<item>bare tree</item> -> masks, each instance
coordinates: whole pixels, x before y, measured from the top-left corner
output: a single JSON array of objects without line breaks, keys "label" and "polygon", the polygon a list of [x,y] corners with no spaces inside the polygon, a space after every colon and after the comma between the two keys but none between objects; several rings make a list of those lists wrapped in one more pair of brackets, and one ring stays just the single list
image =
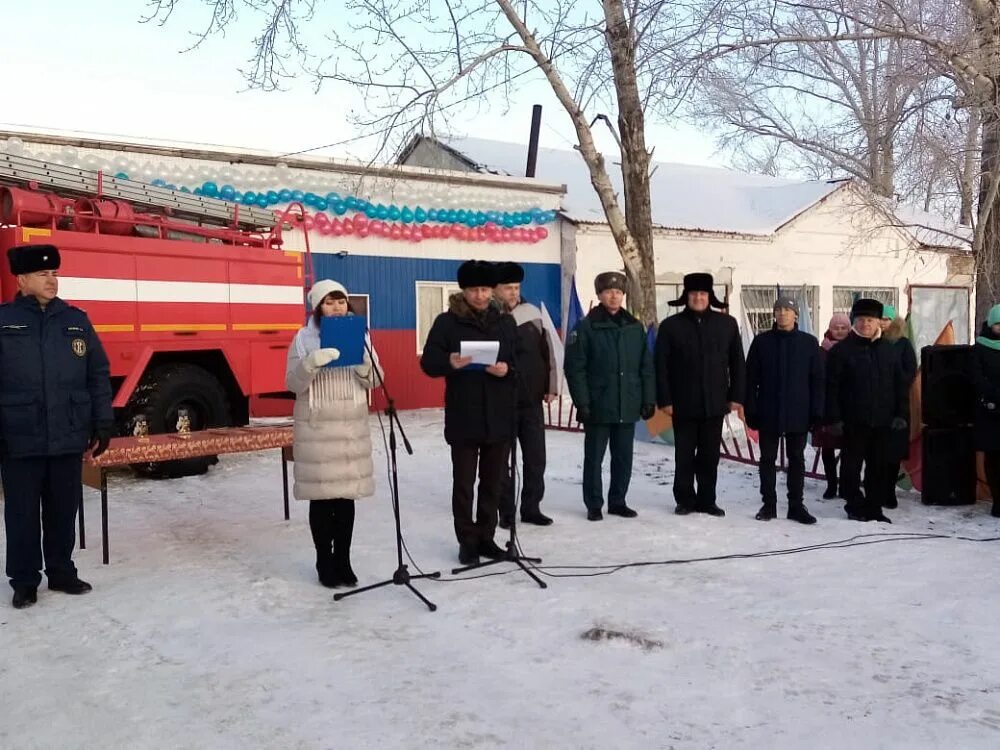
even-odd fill
[{"label": "bare tree", "polygon": [[[383,136],[378,151],[384,153],[417,133],[430,133],[458,107],[482,107],[491,99],[502,101],[519,81],[544,80],[572,123],[580,153],[611,230],[630,283],[630,306],[647,325],[657,321],[650,190],[650,152],[645,141],[645,115],[652,108],[662,111],[679,96],[678,84],[662,63],[678,40],[698,31],[665,0],[604,0],[594,6],[582,0],[436,0],[422,4],[398,0],[346,0],[324,3],[318,0],[205,0],[212,19],[195,43],[230,26],[242,12],[258,13],[262,25],[249,66],[244,71],[251,86],[273,88],[291,74],[293,60],[320,85],[330,81],[354,87],[362,93],[367,110],[354,120],[358,129]],[[613,132],[619,151],[623,189],[619,197],[602,152],[597,149],[592,128],[601,114]],[[150,0],[149,19],[165,23],[182,0]],[[325,28],[324,55],[310,52],[317,46],[305,37],[301,24],[306,17],[312,28]]]}]

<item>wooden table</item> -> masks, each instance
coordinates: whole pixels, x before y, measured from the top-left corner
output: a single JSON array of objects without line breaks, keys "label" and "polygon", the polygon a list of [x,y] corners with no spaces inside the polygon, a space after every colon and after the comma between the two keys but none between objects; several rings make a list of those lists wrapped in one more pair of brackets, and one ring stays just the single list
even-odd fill
[{"label": "wooden table", "polygon": [[[291,426],[255,427],[217,428],[191,432],[184,436],[174,433],[151,435],[147,438],[127,437],[113,438],[105,452],[97,458],[84,456],[82,484],[100,491],[101,497],[103,564],[109,564],[108,500],[108,470],[112,468],[145,463],[195,458],[213,455],[252,452],[281,448],[284,519],[290,519],[287,462],[295,459],[292,452],[293,430]],[[81,548],[86,548],[86,543],[83,504],[81,499],[79,518]]]}]

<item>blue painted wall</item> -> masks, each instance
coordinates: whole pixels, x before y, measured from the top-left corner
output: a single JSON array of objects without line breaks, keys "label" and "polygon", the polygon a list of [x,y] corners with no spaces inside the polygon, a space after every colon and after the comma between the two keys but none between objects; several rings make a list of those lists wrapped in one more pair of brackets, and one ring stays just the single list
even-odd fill
[{"label": "blue painted wall", "polygon": [[[416,329],[416,302],[415,281],[454,282],[458,268],[462,261],[418,258],[401,258],[350,254],[342,257],[330,254],[317,253],[312,256],[317,279],[329,278],[342,282],[352,294],[368,294],[371,325],[373,329],[409,330]],[[561,273],[559,264],[524,263],[525,279],[522,285],[522,295],[528,301],[537,304],[544,302],[558,331],[561,324]]]}]

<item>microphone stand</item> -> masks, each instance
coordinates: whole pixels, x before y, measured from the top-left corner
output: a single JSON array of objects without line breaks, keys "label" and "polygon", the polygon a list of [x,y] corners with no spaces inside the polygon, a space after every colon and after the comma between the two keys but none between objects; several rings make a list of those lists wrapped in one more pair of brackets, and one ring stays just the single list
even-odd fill
[{"label": "microphone stand", "polygon": [[365,346],[378,382],[386,398],[387,406],[384,411],[389,420],[389,456],[392,480],[390,490],[394,516],[396,549],[397,555],[397,567],[391,578],[380,582],[334,595],[334,602],[345,598],[389,585],[405,586],[432,611],[436,611],[437,606],[420,593],[412,584],[413,579],[436,579],[440,577],[440,572],[412,575],[403,561],[403,544],[401,528],[397,463],[397,447],[395,427],[398,427],[405,449],[410,456],[414,453],[407,438],[396,409],[366,334]]},{"label": "microphone stand", "polygon": [[543,589],[547,588],[547,584],[538,577],[526,563],[536,564],[541,563],[543,559],[524,556],[520,552],[516,534],[518,507],[517,487],[515,481],[517,465],[516,460],[518,436],[518,384],[520,375],[517,367],[516,358],[517,333],[516,328],[512,345],[514,401],[512,411],[512,433],[509,454],[510,458],[509,465],[511,487],[515,494],[514,511],[510,520],[509,538],[506,544],[506,556],[452,569],[452,574],[457,574],[471,570],[482,568],[505,562],[510,562],[516,565]]}]

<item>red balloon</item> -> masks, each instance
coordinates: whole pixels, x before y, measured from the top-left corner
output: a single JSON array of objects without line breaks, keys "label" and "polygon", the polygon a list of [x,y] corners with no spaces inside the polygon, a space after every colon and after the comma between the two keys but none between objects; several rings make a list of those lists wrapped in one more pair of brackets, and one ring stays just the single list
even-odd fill
[{"label": "red balloon", "polygon": [[401,238],[402,234],[401,226],[396,223],[392,223],[389,228],[389,232],[388,236],[393,240],[397,240]]},{"label": "red balloon", "polygon": [[421,238],[429,238],[433,236],[433,227],[427,224],[423,224],[419,227]]},{"label": "red balloon", "polygon": [[[369,222],[366,216],[362,214],[356,214],[353,219],[354,228],[359,229],[363,226],[368,226]],[[351,221],[349,218],[345,221]]]},{"label": "red balloon", "polygon": [[548,230],[544,227],[539,227],[536,229],[536,233],[539,239],[543,240],[548,237]]},{"label": "red balloon", "polygon": [[503,228],[500,233],[501,240],[506,243],[507,242],[511,242],[513,238],[513,234],[511,229],[507,228]]},{"label": "red balloon", "polygon": [[367,238],[369,235],[369,228],[368,224],[365,224],[360,227],[356,228],[356,235],[362,238]]},{"label": "red balloon", "polygon": [[526,238],[524,228],[519,227],[512,230],[512,235],[513,241],[518,242],[524,242]]},{"label": "red balloon", "polygon": [[338,219],[334,219],[330,224],[330,229],[331,233],[335,236],[343,236],[344,232],[344,228],[342,223]]},{"label": "red balloon", "polygon": [[303,221],[303,227],[306,232],[311,231],[314,227],[314,223],[312,217],[306,217]]},{"label": "red balloon", "polygon": [[371,233],[380,236],[385,236],[387,229],[385,222],[379,220],[371,222],[370,227]]},{"label": "red balloon", "polygon": [[410,235],[410,241],[414,243],[419,243],[423,241],[423,236],[421,232],[415,228]]},{"label": "red balloon", "polygon": [[342,222],[343,231],[345,235],[350,235],[354,233],[355,226],[350,218],[345,218]]},{"label": "red balloon", "polygon": [[487,231],[486,231],[485,227],[478,227],[475,232],[476,238],[479,241],[485,241],[488,237]]},{"label": "red balloon", "polygon": [[464,227],[455,227],[453,231],[449,230],[445,232],[445,237],[450,235],[455,237],[461,241],[469,241],[469,230]]},{"label": "red balloon", "polygon": [[322,236],[328,236],[331,232],[331,227],[327,224],[317,224],[315,227],[315,231]]}]

